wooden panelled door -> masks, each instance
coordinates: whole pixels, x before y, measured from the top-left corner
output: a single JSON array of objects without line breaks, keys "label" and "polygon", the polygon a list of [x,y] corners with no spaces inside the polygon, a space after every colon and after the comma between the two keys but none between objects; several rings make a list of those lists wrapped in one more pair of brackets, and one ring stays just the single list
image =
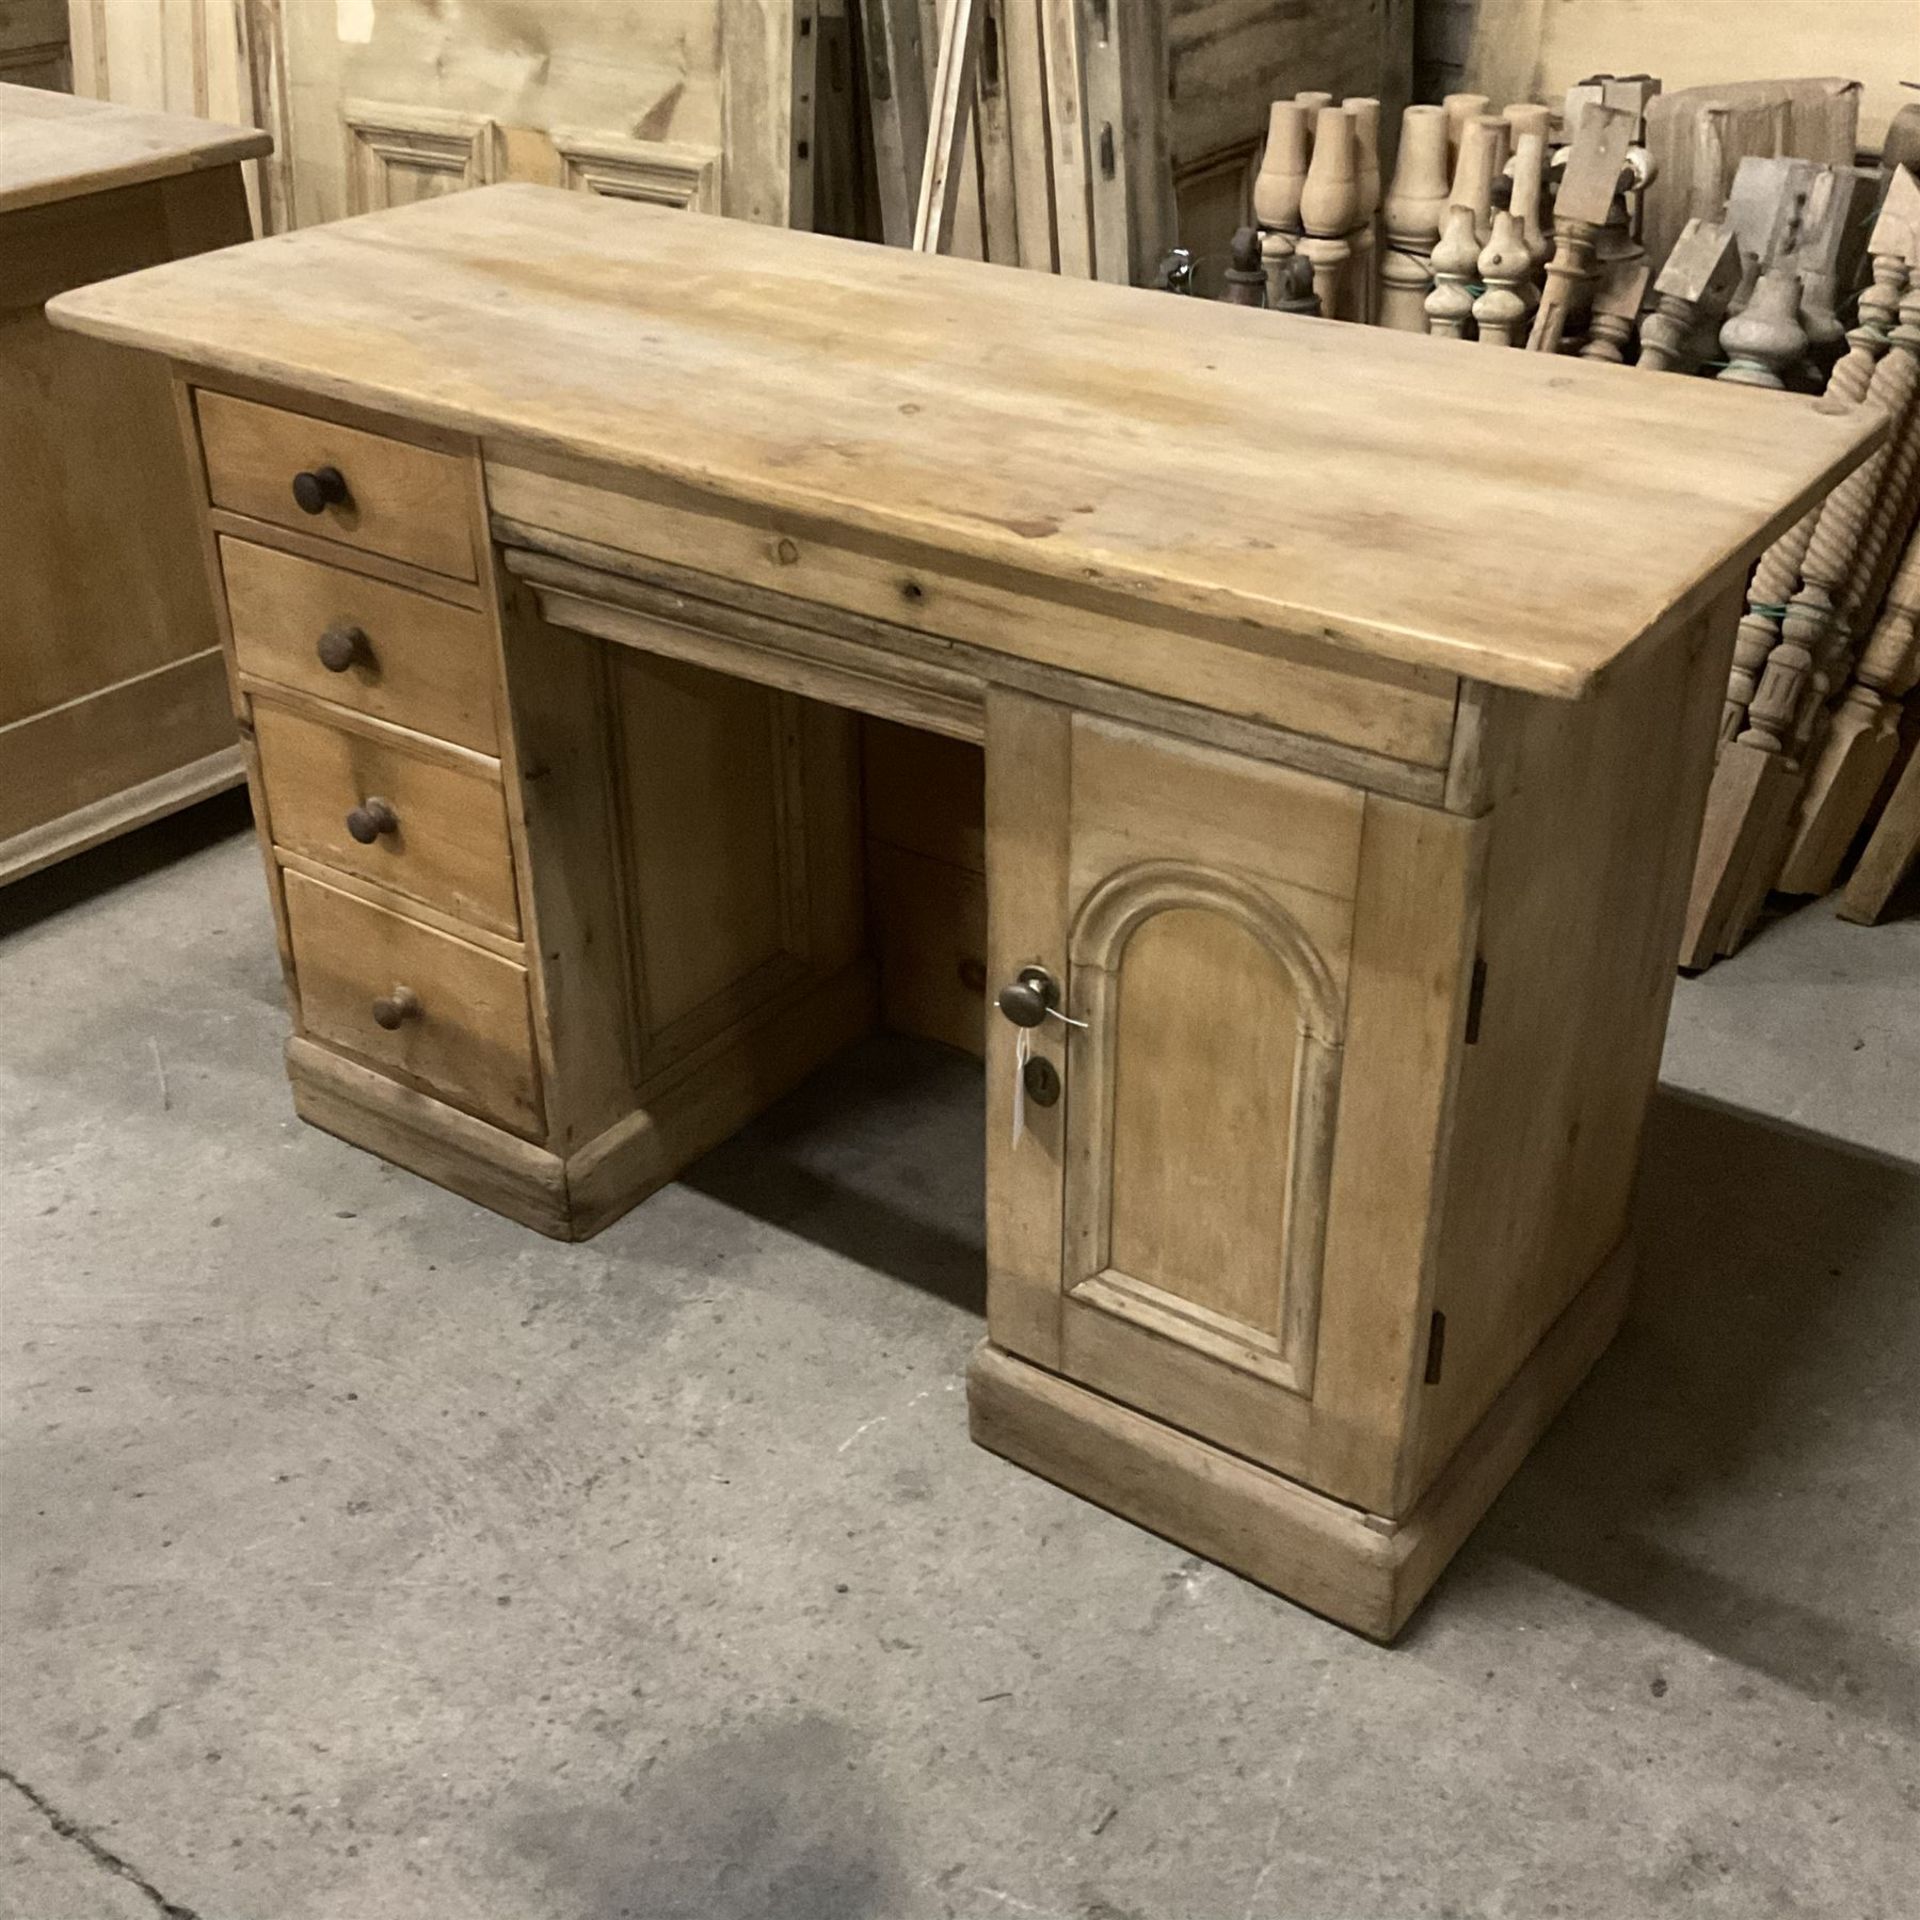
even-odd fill
[{"label": "wooden panelled door", "polygon": [[1037,967],[1059,984],[1059,1007],[1028,1035],[998,1017],[990,1034],[989,1238],[992,1337],[1004,1347],[1193,1432],[1286,1469],[1303,1461],[1314,1389],[1322,1278],[1340,1096],[1347,977],[1366,797],[1336,783],[1011,696],[989,706],[990,938],[995,988]]}]

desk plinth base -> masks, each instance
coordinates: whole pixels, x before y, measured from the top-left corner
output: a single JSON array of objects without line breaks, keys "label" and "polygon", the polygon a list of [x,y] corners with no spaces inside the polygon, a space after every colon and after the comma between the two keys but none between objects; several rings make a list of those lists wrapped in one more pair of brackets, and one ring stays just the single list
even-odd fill
[{"label": "desk plinth base", "polygon": [[1093,1502],[1372,1639],[1391,1642],[1539,1437],[1611,1341],[1628,1305],[1634,1262],[1624,1246],[1599,1270],[1557,1321],[1413,1511],[1398,1522],[1359,1511],[982,1342],[967,1372],[971,1428],[976,1443]]}]

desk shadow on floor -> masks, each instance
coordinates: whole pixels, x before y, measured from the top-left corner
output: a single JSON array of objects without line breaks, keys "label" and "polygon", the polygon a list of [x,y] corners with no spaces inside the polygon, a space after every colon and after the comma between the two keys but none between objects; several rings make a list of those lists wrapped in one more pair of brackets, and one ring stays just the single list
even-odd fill
[{"label": "desk shadow on floor", "polygon": [[681,1176],[684,1185],[864,1267],[904,1281],[983,1317],[985,1312],[983,1073],[979,1061],[936,1043],[878,1033],[858,1042]]},{"label": "desk shadow on floor", "polygon": [[1904,1635],[1875,1628],[1912,1608],[1916,1472],[1920,1472],[1920,1397],[1912,1387],[1920,1330],[1920,1173],[1665,1094],[1652,1113],[1637,1210],[1642,1259],[1635,1304],[1620,1339],[1542,1443],[1458,1561],[1453,1578],[1470,1582],[1493,1555],[1517,1559],[1807,1695],[1912,1734],[1920,1733],[1920,1655]]}]

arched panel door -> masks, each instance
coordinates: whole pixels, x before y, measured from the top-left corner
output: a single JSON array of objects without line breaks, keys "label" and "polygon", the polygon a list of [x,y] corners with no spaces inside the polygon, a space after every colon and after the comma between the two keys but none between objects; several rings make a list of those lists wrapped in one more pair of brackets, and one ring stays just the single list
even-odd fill
[{"label": "arched panel door", "polygon": [[1310,1394],[1340,1057],[1340,1007],[1329,969],[1298,922],[1254,882],[1174,862],[1145,862],[1110,875],[1082,904],[1070,937],[1069,962],[1079,1033],[1068,1112],[1064,1274],[1068,1296],[1301,1395]]},{"label": "arched panel door", "polygon": [[[1341,1092],[1344,1018],[1366,796],[1337,783],[1036,702],[990,705],[988,739],[990,945],[996,986],[1037,965],[1059,980],[1062,1020],[1050,1016],[1024,1041],[998,1019],[989,1043],[989,1332],[996,1344],[1131,1406],[1280,1470],[1300,1472],[1311,1441],[1323,1267]],[[1057,1077],[1061,1098],[1050,1108],[1015,1100],[1022,1060],[1031,1054]]]}]

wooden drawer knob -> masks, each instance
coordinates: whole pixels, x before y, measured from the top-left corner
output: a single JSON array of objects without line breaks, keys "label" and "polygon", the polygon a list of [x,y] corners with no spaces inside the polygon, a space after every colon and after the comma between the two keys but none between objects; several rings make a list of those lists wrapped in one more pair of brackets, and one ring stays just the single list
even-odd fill
[{"label": "wooden drawer knob", "polygon": [[345,818],[347,830],[355,841],[364,845],[371,845],[382,836],[394,834],[399,827],[398,815],[389,801],[373,795],[349,811]]},{"label": "wooden drawer knob", "polygon": [[325,669],[336,674],[345,672],[358,661],[371,662],[371,648],[365,630],[346,622],[338,622],[327,628],[317,643],[318,658]]},{"label": "wooden drawer knob", "polygon": [[420,1016],[421,1006],[418,996],[412,989],[402,985],[395,987],[390,994],[375,999],[372,1004],[372,1018],[380,1028],[387,1031],[396,1031],[407,1022]]},{"label": "wooden drawer knob", "polygon": [[344,475],[337,467],[328,465],[297,473],[293,479],[292,488],[294,499],[302,511],[310,515],[319,515],[328,508],[345,505],[349,498],[349,490]]}]

